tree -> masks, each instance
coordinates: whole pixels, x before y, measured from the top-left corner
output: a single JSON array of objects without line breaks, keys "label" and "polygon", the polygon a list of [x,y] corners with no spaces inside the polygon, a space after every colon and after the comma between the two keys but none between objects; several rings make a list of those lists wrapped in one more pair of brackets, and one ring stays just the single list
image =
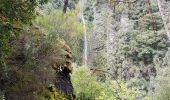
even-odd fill
[{"label": "tree", "polygon": [[0,84],[0,90],[4,90],[6,87],[4,86],[5,82],[5,80],[7,80],[9,76],[9,71],[8,69],[12,66],[7,66],[7,59],[8,59],[10,55],[13,50],[12,40],[14,40],[22,33],[23,27],[26,24],[30,24],[32,19],[36,16],[36,6],[37,8],[38,4],[42,4],[47,2],[47,0],[0,0]]},{"label": "tree", "polygon": [[[22,30],[22,26],[25,24],[29,24],[34,17],[36,16],[36,12],[35,8],[36,8],[38,4],[42,4],[48,1],[46,0],[37,0],[39,1],[33,0],[16,0],[18,1],[12,0],[1,0],[0,3],[0,59],[0,67],[1,71],[3,71],[7,70],[5,62],[9,55],[11,51],[11,48],[9,44],[11,40],[12,39],[16,37],[20,34]],[[0,72],[1,75],[4,72]]]}]

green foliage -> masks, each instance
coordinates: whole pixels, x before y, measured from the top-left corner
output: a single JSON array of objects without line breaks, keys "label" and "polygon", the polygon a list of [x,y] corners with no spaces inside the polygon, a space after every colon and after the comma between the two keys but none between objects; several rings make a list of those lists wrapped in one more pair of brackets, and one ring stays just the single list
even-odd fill
[{"label": "green foliage", "polygon": [[97,77],[93,76],[95,75],[91,76],[91,75],[87,68],[83,67],[79,67],[81,68],[74,68],[74,71],[72,75],[72,80],[74,88],[75,88],[77,100],[93,100],[102,93],[102,90],[105,89],[102,84],[98,83],[96,80]]},{"label": "green foliage", "polygon": [[148,87],[148,83],[150,75],[156,76],[157,72],[156,68],[161,67],[165,67],[165,65],[163,65],[163,58],[164,58],[167,51],[168,51],[167,46],[167,40],[166,35],[162,29],[163,29],[163,25],[160,16],[156,13],[151,13],[153,14],[139,15],[141,16],[135,19],[139,19],[138,21],[138,25],[136,29],[140,29],[141,30],[137,30],[133,29],[128,32],[121,33],[121,29],[117,36],[118,40],[117,48],[113,51],[115,55],[114,58],[114,68],[113,68],[115,72],[117,77],[123,77],[127,82],[129,87],[136,87],[141,93],[139,97],[144,97],[147,95]]},{"label": "green foliage", "polygon": [[[39,2],[44,3],[45,3],[46,0],[16,0],[0,0],[0,90],[4,90],[4,94],[5,93],[9,90],[8,89],[6,89],[10,87],[12,82],[17,81],[18,81],[20,75],[22,76],[20,72],[22,70],[20,69],[19,68],[17,73],[16,69],[17,70],[16,66],[13,65],[15,64],[9,65],[7,64],[9,56],[11,56],[12,52],[14,52],[15,46],[16,45],[12,45],[18,35],[19,36],[22,32],[24,24],[29,24],[31,21],[36,15],[36,11],[35,9],[39,3]],[[28,85],[30,78],[29,78],[24,82]],[[18,84],[19,85],[15,86],[21,88],[22,85],[19,83]],[[23,80],[25,80],[25,77],[22,77]],[[17,62],[16,60],[15,65]],[[21,50],[20,52],[22,53]],[[17,66],[20,67],[22,66]],[[22,69],[23,72],[24,74],[24,72]],[[17,75],[19,76],[14,76]],[[5,79],[5,83],[4,81]],[[17,92],[17,89],[16,90]]]},{"label": "green foliage", "polygon": [[[37,100],[43,100],[41,99],[44,98],[44,100],[67,100],[67,96],[63,93],[59,91],[54,87],[56,86],[52,86],[50,90],[49,88],[48,90],[45,95],[46,95],[46,98],[43,97],[40,99],[40,98]],[[71,98],[70,97],[70,99],[71,99]]]},{"label": "green foliage", "polygon": [[158,70],[157,72],[158,76],[157,74],[155,85],[156,83],[155,93],[154,98],[155,96],[155,100],[170,100],[170,92],[169,94],[170,88],[170,83],[169,85],[170,78],[169,80],[170,74],[170,68],[169,70],[170,64],[170,52],[169,50],[166,54],[165,58],[164,58],[163,62],[156,61],[158,65],[159,66],[157,70]]},{"label": "green foliage", "polygon": [[[55,90],[49,92],[46,87],[52,81],[50,77],[54,77],[54,71],[51,67],[51,54],[55,63],[59,63],[59,60],[65,59],[59,51],[67,44],[73,49],[73,61],[79,64],[82,64],[83,44],[83,38],[82,34],[83,30],[83,26],[77,16],[80,9],[70,10],[65,14],[60,10],[55,9],[62,9],[63,3],[64,0],[49,0],[48,4],[41,7],[49,12],[39,16],[34,20],[31,27],[22,27],[26,24],[29,24],[36,16],[36,7],[47,2],[47,0],[0,0],[0,85],[4,82],[2,86],[6,91],[0,91],[0,100],[5,93],[10,94],[10,92],[14,93],[14,96],[19,96],[21,97],[26,95],[33,96],[38,100],[46,100],[45,96],[47,95],[53,100],[60,95],[59,100],[65,99]],[[132,6],[129,12],[128,12],[130,20],[137,22],[134,26],[141,30],[137,30],[133,29],[126,33],[122,33],[116,25],[117,34],[116,32],[114,37],[118,38],[118,42],[115,38],[117,45],[113,50],[114,56],[114,67],[111,71],[115,79],[109,77],[105,74],[106,78],[104,82],[99,80],[101,73],[90,71],[86,66],[74,68],[72,76],[72,80],[76,94],[77,100],[134,100],[146,97],[145,99],[148,100],[147,93],[147,88],[149,77],[149,68],[157,67],[157,72],[152,72],[158,75],[159,82],[156,82],[155,99],[158,100],[170,100],[170,86],[168,82],[170,80],[165,80],[161,77],[169,77],[170,75],[168,69],[170,65],[169,57],[170,59],[169,53],[166,54],[167,50],[166,42],[167,42],[165,33],[162,31],[163,25],[156,6],[154,3],[152,14],[145,14],[149,9],[145,6],[149,5],[144,1],[137,0],[135,4],[130,5],[126,5],[122,3],[117,4],[115,21],[120,21],[122,13],[128,6]],[[88,32],[92,31],[92,22],[94,18],[92,5],[93,1],[89,0],[87,4],[88,4],[84,11],[85,19],[88,20],[87,27]],[[101,66],[102,68],[106,66],[106,56],[104,46],[100,53],[102,55],[94,54],[93,57],[94,62],[92,62],[94,66]],[[76,4],[80,0],[71,0]],[[22,36],[16,39],[21,33],[25,33]],[[168,24],[170,21],[168,18]],[[10,46],[14,49],[12,50]]]},{"label": "green foliage", "polygon": [[153,14],[148,14],[139,19],[139,25],[140,23],[139,27],[142,29],[140,30],[156,30],[157,31],[163,28],[163,23],[159,13],[151,13]]},{"label": "green foliage", "polygon": [[[61,11],[55,11],[48,15],[44,15],[37,17],[36,21],[32,22],[32,26],[25,26],[22,35],[12,41],[13,47],[14,50],[11,53],[11,55],[7,61],[8,61],[7,66],[10,66],[10,69],[8,69],[8,80],[6,77],[7,82],[3,86],[6,91],[4,92],[9,94],[8,96],[14,97],[15,96],[10,94],[13,93],[17,96],[16,97],[20,96],[22,98],[22,94],[27,94],[28,98],[29,96],[33,98],[39,98],[44,99],[45,94],[47,93],[47,89],[46,88],[51,81],[54,76],[55,71],[50,67],[54,64],[61,63],[66,60],[64,54],[62,53],[68,53],[63,50],[66,45],[65,41],[73,47],[71,48],[76,48],[77,44],[76,44],[72,42],[76,42],[78,43],[81,39],[81,33],[83,29],[83,27],[77,19],[76,12],[77,11],[70,11],[64,15]],[[75,54],[75,56],[80,57],[82,56],[80,56]],[[79,41],[75,41],[77,40],[75,38],[79,39]],[[10,85],[7,85],[11,83],[14,83]],[[30,91],[28,92],[26,93],[26,91]],[[13,59],[12,61],[10,60]]]},{"label": "green foliage", "polygon": [[145,14],[145,12],[149,10],[147,7],[148,7],[148,3],[145,3],[145,1],[138,1],[133,5],[132,5],[130,10],[129,13],[129,18],[133,20],[137,20]]},{"label": "green foliage", "polygon": [[[138,91],[140,91],[140,92],[137,97],[140,98],[148,97],[145,95],[147,95],[147,91],[146,93],[148,84],[147,82],[144,78],[140,78],[140,79],[136,77],[134,78],[132,78],[126,82],[128,87],[130,88],[134,88]],[[145,100],[145,99],[144,98],[144,100]]]},{"label": "green foliage", "polygon": [[170,91],[169,93],[170,89],[170,85],[168,84],[163,83],[161,84],[160,85],[160,86],[156,92],[156,95],[155,98],[156,96],[155,100],[170,100]]},{"label": "green foliage", "polygon": [[[48,0],[23,0],[25,1],[21,0],[14,1],[8,0],[1,0],[0,3],[0,59],[0,69],[1,71],[7,70],[6,61],[6,60],[10,54],[11,50],[11,48],[9,44],[10,43],[12,38],[14,38],[20,34],[22,29],[23,24],[27,24],[31,22],[31,18],[32,20],[34,18],[36,13],[35,14],[35,9],[39,3],[44,3]],[[1,72],[1,73],[2,74],[4,72]]]},{"label": "green foliage", "polygon": [[[51,11],[58,10],[63,10],[64,4],[64,0],[48,0],[48,3],[40,6],[40,9],[42,13],[50,13]],[[75,8],[74,6],[80,1],[78,0],[69,0],[68,7],[68,9],[72,7]]]},{"label": "green foliage", "polygon": [[57,9],[63,9],[64,4],[64,0],[48,0],[48,3],[44,5],[42,5],[40,6],[41,12],[50,12]]},{"label": "green foliage", "polygon": [[159,32],[155,33],[151,31],[148,31],[144,32],[135,32],[129,33],[129,35],[125,41],[127,42],[121,46],[121,50],[120,52],[124,53],[125,56],[130,58],[134,61],[139,63],[141,61],[145,63],[143,64],[149,64],[153,63],[153,59],[155,55],[158,55],[160,57],[164,56],[167,50],[166,45],[166,41],[165,34],[161,32]]},{"label": "green foliage", "polygon": [[50,14],[42,15],[44,16],[37,17],[36,21],[40,26],[41,28],[42,26],[43,30],[47,31],[48,34],[56,34],[60,36],[62,39],[63,37],[66,42],[67,42],[69,38],[67,37],[74,37],[79,36],[82,31],[83,31],[83,27],[80,23],[76,18],[77,18],[76,15],[77,12],[73,10],[70,11],[65,14],[63,14],[63,12],[58,10],[58,11],[51,12]]},{"label": "green foliage", "polygon": [[[1,85],[5,88],[5,93],[9,94],[6,96],[17,99],[18,97],[23,98],[25,97],[21,96],[25,94],[28,95],[24,98],[28,98],[25,100],[30,100],[29,97],[36,98],[36,100],[46,100],[45,97],[48,93],[47,88],[48,84],[52,82],[52,78],[54,77],[55,73],[51,66],[56,63],[62,62],[63,58],[65,62],[65,57],[63,57],[63,52],[61,52],[63,47],[65,46],[65,43],[60,39],[57,36],[51,37],[51,34],[44,34],[42,30],[35,29],[35,23],[34,25],[30,27],[26,27],[24,30],[24,34],[20,35],[14,42],[13,40],[14,47],[13,45],[14,50],[7,62],[11,61],[10,62],[6,64],[11,67],[8,71],[8,78],[4,80],[6,80],[5,85]],[[21,56],[21,59],[16,59]],[[52,56],[55,55],[55,58]],[[13,59],[12,61],[10,60]]]},{"label": "green foliage", "polygon": [[118,45],[119,46],[118,50],[119,49],[116,53],[116,55],[120,56],[121,55],[123,56],[120,58],[128,58],[132,59],[133,63],[139,65],[140,62],[144,63],[145,65],[152,64],[153,64],[155,56],[156,57],[164,57],[167,50],[166,45],[167,42],[166,35],[162,30],[163,26],[163,24],[160,17],[158,13],[153,13],[151,14],[147,14],[140,18],[138,22],[140,29],[141,30],[135,30],[125,33],[119,33],[118,38],[120,38]]},{"label": "green foliage", "polygon": [[170,75],[169,70],[170,72],[169,66],[162,68],[158,71],[158,75],[156,79],[156,83],[155,94],[155,100],[170,100],[170,92],[169,94],[170,89],[169,78]]},{"label": "green foliage", "polygon": [[128,87],[124,81],[120,80],[112,80],[108,78],[106,82],[103,82],[97,81],[97,77],[95,73],[91,72],[85,67],[84,66],[82,67],[74,68],[73,74],[72,76],[72,80],[75,90],[77,98],[77,100],[116,100],[120,99],[129,100],[135,100],[135,99],[139,93],[135,88],[128,88]]},{"label": "green foliage", "polygon": [[82,42],[81,42],[83,38],[81,32],[82,34],[83,29],[83,25],[77,20],[77,10],[70,10],[65,14],[64,15],[62,11],[57,10],[50,13],[51,14],[46,14],[42,16],[38,17],[37,17],[36,21],[40,26],[44,32],[51,35],[50,37],[55,39],[56,37],[56,36],[61,39],[65,39],[63,40],[72,48],[74,48],[73,53],[73,60],[78,62],[79,64],[82,60],[82,55],[81,55],[83,51],[82,48]]}]

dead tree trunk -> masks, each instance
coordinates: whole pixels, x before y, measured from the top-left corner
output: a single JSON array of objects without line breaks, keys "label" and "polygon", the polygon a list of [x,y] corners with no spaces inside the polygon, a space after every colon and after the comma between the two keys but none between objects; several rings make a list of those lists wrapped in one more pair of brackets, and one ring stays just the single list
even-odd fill
[{"label": "dead tree trunk", "polygon": [[69,0],[64,0],[64,5],[63,12],[66,13],[67,11],[68,4]]}]

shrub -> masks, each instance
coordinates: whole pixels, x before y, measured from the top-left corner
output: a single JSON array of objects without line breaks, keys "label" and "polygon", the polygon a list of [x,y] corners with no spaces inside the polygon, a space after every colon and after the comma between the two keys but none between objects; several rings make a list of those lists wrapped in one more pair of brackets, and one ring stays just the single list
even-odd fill
[{"label": "shrub", "polygon": [[128,88],[127,84],[124,81],[120,80],[113,80],[108,78],[105,82],[101,82],[97,80],[97,76],[93,73],[88,70],[88,68],[83,66],[83,67],[74,68],[74,70],[72,76],[72,81],[76,94],[77,100],[116,100],[120,99],[127,100],[135,100],[135,99],[139,94],[138,90],[134,88]]}]

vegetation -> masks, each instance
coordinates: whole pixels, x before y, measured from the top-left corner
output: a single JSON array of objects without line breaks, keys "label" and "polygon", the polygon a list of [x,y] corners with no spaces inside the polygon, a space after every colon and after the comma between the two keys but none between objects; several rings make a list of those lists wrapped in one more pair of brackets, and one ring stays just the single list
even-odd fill
[{"label": "vegetation", "polygon": [[[102,100],[114,100],[123,99],[130,100],[134,100],[136,96],[140,94],[140,92],[134,88],[130,89],[127,84],[123,81],[119,80],[113,80],[109,78],[106,82],[101,82],[99,81],[97,76],[97,72],[92,72],[84,66],[76,68],[75,69],[72,76],[72,80],[75,90],[77,98],[77,100],[95,100],[93,99]],[[79,81],[80,80],[82,81]]]},{"label": "vegetation", "polygon": [[[44,28],[42,30],[46,31],[44,32],[50,34],[51,34],[50,38],[56,39],[56,37],[62,39],[72,48],[74,48],[73,54],[73,58],[74,62],[81,63],[82,61],[82,51],[83,53],[82,46],[83,48],[82,39],[83,25],[77,20],[78,6],[76,10],[73,10],[69,11],[65,14],[63,14],[63,12],[59,10],[49,13],[51,14],[46,14],[35,19],[39,26]],[[71,25],[69,24],[72,23]]]},{"label": "vegetation", "polygon": [[[157,2],[153,0],[144,1],[138,0],[131,2],[131,0],[126,0],[118,2],[110,0],[28,0],[0,0],[0,100],[82,100],[147,100],[151,99],[156,100],[170,100],[169,70],[170,64],[169,42],[164,28],[164,24],[159,10],[157,6]],[[161,0],[161,1],[166,18],[168,28],[170,28],[169,6],[170,2],[169,0]],[[87,61],[85,61],[85,56],[87,56]]]},{"label": "vegetation", "polygon": [[1,35],[1,50],[0,48],[1,54],[0,52],[1,58],[1,66],[5,66],[5,60],[9,54],[10,50],[9,48],[10,48],[8,43],[10,42],[10,39],[14,37],[19,35],[19,34],[22,29],[23,24],[26,24],[31,22],[31,18],[32,19],[34,18],[36,14],[36,9],[35,11],[36,6],[40,3],[42,4],[48,1],[44,0],[46,1],[42,0],[38,1],[31,0],[25,1],[20,0],[16,2],[16,1],[5,0],[1,0],[0,3],[0,27]]}]

